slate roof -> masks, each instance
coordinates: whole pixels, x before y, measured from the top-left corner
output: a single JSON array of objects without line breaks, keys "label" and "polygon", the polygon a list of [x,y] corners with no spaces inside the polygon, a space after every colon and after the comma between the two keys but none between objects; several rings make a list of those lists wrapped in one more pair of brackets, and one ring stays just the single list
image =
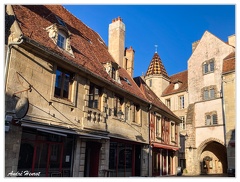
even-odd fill
[{"label": "slate roof", "polygon": [[222,74],[228,73],[234,71],[235,71],[235,52],[230,53],[227,57],[225,57],[223,61]]},{"label": "slate roof", "polygon": [[160,57],[156,51],[155,54],[154,54],[149,66],[147,72],[146,71],[146,76],[153,75],[162,75],[168,78],[169,78],[169,77],[163,64]]},{"label": "slate roof", "polygon": [[[105,70],[104,66],[101,64],[108,62],[115,62],[112,57],[108,51],[107,47],[102,39],[99,34],[90,28],[72,14],[61,5],[12,5],[13,11],[20,28],[24,36],[39,43],[41,45],[45,47],[49,50],[59,55],[70,63],[82,67],[91,72],[97,76],[123,90],[145,101],[146,101],[144,96],[139,88],[134,81],[132,77],[128,74],[126,70],[122,68],[119,69],[120,78],[127,78],[131,84],[127,84],[126,79],[121,79],[121,85],[115,81],[109,76]],[[73,58],[69,53],[63,51],[56,46],[51,39],[45,29],[55,23],[59,23],[55,15],[59,17],[64,21],[67,28],[71,34],[71,46],[74,56]]]},{"label": "slate roof", "polygon": [[[163,91],[162,96],[165,96],[181,92],[186,91],[188,88],[188,70],[172,75],[171,77],[170,75],[170,83],[167,88]],[[174,89],[174,84],[176,83],[179,82],[179,87],[178,89]]]},{"label": "slate roof", "polygon": [[172,116],[172,118],[178,119],[180,122],[180,119],[165,105],[158,97],[148,86],[145,82],[141,77],[135,77],[134,79],[137,84],[144,94],[145,96],[151,104],[152,104],[156,107],[160,109],[171,116]]}]

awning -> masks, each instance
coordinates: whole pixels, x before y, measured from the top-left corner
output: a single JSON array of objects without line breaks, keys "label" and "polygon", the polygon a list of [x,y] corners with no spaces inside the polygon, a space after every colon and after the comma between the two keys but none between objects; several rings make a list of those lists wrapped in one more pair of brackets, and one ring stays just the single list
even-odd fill
[{"label": "awning", "polygon": [[63,136],[67,136],[67,134],[70,134],[77,135],[81,138],[88,139],[109,139],[109,137],[107,136],[101,136],[101,135],[85,133],[80,131],[76,131],[71,129],[66,129],[58,127],[53,126],[49,126],[35,123],[31,123],[27,121],[22,120],[21,122],[21,126],[23,127],[27,127],[36,129],[36,130],[44,132],[58,135]]},{"label": "awning", "polygon": [[179,147],[174,146],[170,145],[166,145],[158,143],[152,143],[152,146],[156,148],[162,149],[166,149],[175,151],[179,150]]}]

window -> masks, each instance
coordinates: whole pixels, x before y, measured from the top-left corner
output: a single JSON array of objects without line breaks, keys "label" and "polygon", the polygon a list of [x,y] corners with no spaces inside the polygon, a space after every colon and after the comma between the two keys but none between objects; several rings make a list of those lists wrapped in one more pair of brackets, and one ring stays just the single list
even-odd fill
[{"label": "window", "polygon": [[184,109],[184,96],[179,96],[179,109]]},{"label": "window", "polygon": [[130,108],[131,107],[127,106],[125,108],[125,121],[128,121],[129,119],[129,114]]},{"label": "window", "polygon": [[210,59],[210,60],[204,62],[203,65],[203,74],[206,74],[214,72],[214,68],[215,70],[214,65],[214,59]]},{"label": "window", "polygon": [[183,116],[178,117],[181,119],[182,123],[180,125],[181,129],[184,130],[185,130],[186,124],[185,117]]},{"label": "window", "polygon": [[162,133],[162,129],[161,116],[158,116],[157,114],[156,119],[156,135],[157,137],[161,137]]},{"label": "window", "polygon": [[165,104],[166,102],[166,106],[170,109],[171,109],[171,103],[170,99],[166,99]]},{"label": "window", "polygon": [[71,34],[70,32],[65,25],[65,24],[62,20],[57,18],[58,19],[58,23],[55,23],[46,28],[46,32],[47,31],[49,36],[57,46],[65,51],[66,51],[71,54],[72,57],[74,57],[74,55],[71,46],[71,42],[70,40]]},{"label": "window", "polygon": [[57,97],[69,100],[71,100],[71,93],[73,85],[74,78],[73,73],[67,71],[59,67],[58,67],[56,71],[56,76],[55,85],[54,96]]},{"label": "window", "polygon": [[134,104],[132,112],[133,112],[132,115],[132,121],[136,123],[139,123],[140,119],[140,106],[136,104]]},{"label": "window", "polygon": [[116,70],[113,66],[112,69],[112,73],[111,77],[115,80],[116,80]]},{"label": "window", "polygon": [[59,32],[58,33],[57,44],[60,48],[65,49],[66,45],[66,37],[63,33]]},{"label": "window", "polygon": [[101,101],[101,88],[92,83],[90,85],[89,96],[89,100],[88,105],[90,108],[99,109],[100,111],[101,103],[100,105]]},{"label": "window", "polygon": [[207,113],[205,116],[205,125],[217,125],[218,123],[217,113],[215,112],[211,113]]},{"label": "window", "polygon": [[149,82],[149,87],[152,87],[152,79],[150,79]]},{"label": "window", "polygon": [[122,110],[123,99],[118,96],[115,96],[114,101],[114,116],[118,117],[117,116],[117,114],[119,111],[123,111]]},{"label": "window", "polygon": [[178,89],[179,87],[179,83],[178,82],[174,84],[174,90]]},{"label": "window", "polygon": [[171,141],[175,141],[175,125],[172,121],[171,124]]},{"label": "window", "polygon": [[205,87],[203,90],[203,100],[210,100],[215,98],[216,97],[215,94],[215,89],[217,89],[213,86],[209,86],[211,87]]}]

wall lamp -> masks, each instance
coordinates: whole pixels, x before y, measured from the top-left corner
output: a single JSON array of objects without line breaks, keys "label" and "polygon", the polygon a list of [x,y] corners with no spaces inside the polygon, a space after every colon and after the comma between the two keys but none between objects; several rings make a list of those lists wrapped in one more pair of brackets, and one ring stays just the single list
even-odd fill
[{"label": "wall lamp", "polygon": [[120,120],[124,119],[122,118],[124,114],[120,109],[117,113],[117,116],[119,120]]}]

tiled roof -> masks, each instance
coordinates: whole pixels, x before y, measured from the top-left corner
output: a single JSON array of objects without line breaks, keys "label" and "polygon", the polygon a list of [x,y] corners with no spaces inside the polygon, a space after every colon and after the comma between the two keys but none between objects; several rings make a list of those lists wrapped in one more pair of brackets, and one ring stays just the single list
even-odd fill
[{"label": "tiled roof", "polygon": [[[134,95],[139,98],[145,100],[145,98],[139,88],[131,77],[125,69],[120,68],[119,70],[120,78],[127,78],[131,84],[129,84],[123,79],[121,79],[121,84],[118,83],[111,78],[107,73],[102,63],[110,62],[114,62],[113,58],[108,51],[107,47],[104,42],[98,34],[78,19],[62,6],[60,5],[13,5],[13,10],[20,28],[24,36],[28,37],[28,38],[37,42],[51,51],[59,55],[70,63],[84,68],[106,81],[113,84],[129,93]],[[65,23],[67,28],[71,34],[71,46],[74,56],[73,58],[69,53],[64,52],[56,46],[50,38],[46,29],[48,27],[58,22],[55,15],[61,18]]]},{"label": "tiled roof", "polygon": [[151,61],[147,71],[146,74],[146,76],[153,75],[162,75],[168,78],[169,78],[165,68],[158,54],[158,53],[155,52],[155,53]]},{"label": "tiled roof", "polygon": [[235,52],[230,53],[227,57],[224,58],[223,63],[222,72],[223,74],[226,73],[233,71],[235,71]]},{"label": "tiled roof", "polygon": [[[168,87],[163,91],[162,96],[165,96],[181,92],[186,91],[188,88],[188,72],[187,70],[173,75],[171,76],[170,77],[170,83]],[[179,83],[179,86],[176,90],[174,87],[175,83]]]},{"label": "tiled roof", "polygon": [[170,115],[174,118],[178,118],[158,97],[147,85],[144,80],[140,77],[137,77],[133,79],[135,80],[135,81],[144,94],[146,98],[147,98],[149,102],[153,104],[154,106],[159,108],[160,109],[164,111]]}]

